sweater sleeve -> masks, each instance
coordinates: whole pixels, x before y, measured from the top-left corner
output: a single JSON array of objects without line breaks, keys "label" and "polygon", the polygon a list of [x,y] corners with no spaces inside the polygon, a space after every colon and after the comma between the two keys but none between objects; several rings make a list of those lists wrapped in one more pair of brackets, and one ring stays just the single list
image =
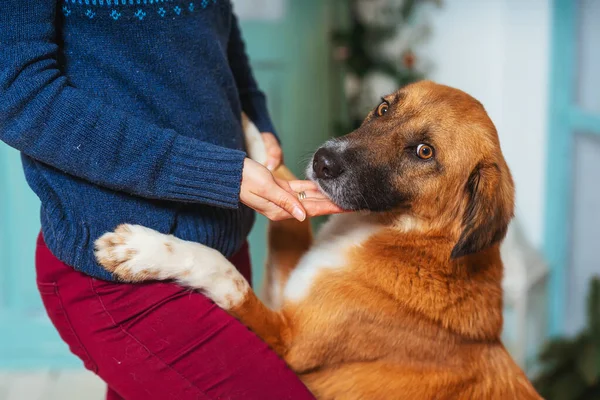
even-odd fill
[{"label": "sweater sleeve", "polygon": [[242,38],[237,17],[232,13],[232,24],[228,49],[228,58],[238,89],[243,110],[254,123],[261,132],[270,132],[277,135],[269,114],[264,93],[260,90],[252,72],[249,59],[246,52],[244,42]]},{"label": "sweater sleeve", "polygon": [[238,205],[242,170],[245,153],[180,135],[175,130],[165,129],[112,107],[93,95],[69,84],[68,77],[61,73],[57,57],[59,49],[56,40],[55,16],[57,0],[2,0],[0,6],[0,139],[28,156],[65,172],[101,186],[149,198],[199,203],[235,209]]}]

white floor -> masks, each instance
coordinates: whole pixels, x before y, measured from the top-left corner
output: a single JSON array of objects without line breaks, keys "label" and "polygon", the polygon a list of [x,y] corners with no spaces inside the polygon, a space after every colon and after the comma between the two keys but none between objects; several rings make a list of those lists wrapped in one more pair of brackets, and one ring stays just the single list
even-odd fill
[{"label": "white floor", "polygon": [[81,371],[65,371],[49,370],[47,371],[31,373],[23,372],[0,372],[0,400],[103,400],[105,397],[105,385],[97,376],[90,372],[85,370]]}]

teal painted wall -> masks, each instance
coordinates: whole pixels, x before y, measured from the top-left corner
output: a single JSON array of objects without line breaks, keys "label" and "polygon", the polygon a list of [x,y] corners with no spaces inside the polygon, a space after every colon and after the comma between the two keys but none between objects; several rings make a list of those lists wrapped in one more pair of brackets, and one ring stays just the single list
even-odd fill
[{"label": "teal painted wall", "polygon": [[20,161],[19,153],[0,142],[0,185],[3,189],[0,198],[0,368],[33,368],[40,365],[49,366],[60,366],[77,365],[75,361],[50,324],[42,307],[35,283],[34,258],[36,236],[40,230],[39,215],[39,201],[26,184]]}]

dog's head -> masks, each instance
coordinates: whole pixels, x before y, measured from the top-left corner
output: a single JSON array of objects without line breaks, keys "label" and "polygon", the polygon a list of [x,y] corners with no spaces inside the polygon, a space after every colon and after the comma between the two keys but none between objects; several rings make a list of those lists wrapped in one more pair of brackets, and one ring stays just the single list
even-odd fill
[{"label": "dog's head", "polygon": [[482,105],[469,95],[459,90],[427,81],[421,81],[407,86],[383,99],[367,117],[357,130],[341,138],[330,141],[317,150],[308,169],[308,177],[318,183],[322,190],[340,207],[350,210],[366,210],[389,213],[403,229],[442,230],[454,233],[457,242],[452,252],[454,258],[480,251],[503,239],[514,209],[514,190],[511,176],[501,151],[496,130]]}]

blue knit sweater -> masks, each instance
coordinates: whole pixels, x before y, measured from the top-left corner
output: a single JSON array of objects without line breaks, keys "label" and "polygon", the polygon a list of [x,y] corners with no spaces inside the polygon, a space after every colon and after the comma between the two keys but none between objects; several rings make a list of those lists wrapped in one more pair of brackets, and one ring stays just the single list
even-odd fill
[{"label": "blue knit sweater", "polygon": [[242,245],[253,224],[254,212],[239,203],[241,174],[245,152],[240,117],[243,109],[262,131],[274,131],[262,95],[251,72],[230,0],[28,0],[1,0],[0,8],[0,139],[22,152],[23,165],[28,183],[41,200],[41,219],[43,235],[50,250],[62,261],[87,274],[103,279],[113,279],[94,261],[93,244],[98,237],[122,223],[140,224],[188,240],[204,243],[230,256]]}]

